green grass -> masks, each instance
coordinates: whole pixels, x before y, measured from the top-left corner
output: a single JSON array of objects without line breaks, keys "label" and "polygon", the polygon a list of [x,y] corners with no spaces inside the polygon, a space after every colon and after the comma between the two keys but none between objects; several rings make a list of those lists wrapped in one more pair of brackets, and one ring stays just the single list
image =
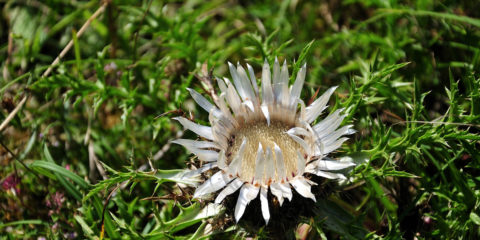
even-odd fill
[{"label": "green grass", "polygon": [[[357,131],[333,157],[349,156],[360,164],[350,173],[351,181],[339,185],[332,182],[333,191],[313,206],[315,217],[302,217],[296,225],[307,223],[310,230],[307,238],[381,239],[475,239],[480,237],[480,152],[480,14],[478,1],[357,1],[301,1],[238,3],[234,1],[111,1],[104,12],[80,35],[79,30],[101,5],[97,1],[3,1],[0,26],[0,93],[2,100],[0,122],[4,121],[24,97],[28,96],[26,103],[0,134],[0,174],[2,186],[0,190],[0,239],[74,238],[115,239],[175,239],[268,237],[277,236],[268,227],[252,231],[224,215],[213,217],[205,209],[207,203],[190,201],[191,188],[181,192],[175,186],[177,169],[185,168],[191,157],[182,147],[168,143],[182,134],[182,128],[170,118],[189,113],[202,123],[207,123],[208,114],[194,104],[186,88],[191,87],[204,94],[204,83],[194,76],[204,76],[211,68],[214,76],[230,77],[226,62],[250,63],[258,73],[265,58],[272,63],[275,57],[288,62],[290,72],[296,73],[303,63],[307,63],[308,71],[302,97],[307,100],[333,86],[339,85],[329,109],[346,107],[348,115],[344,123],[352,123]],[[73,46],[47,77],[42,75],[71,39]],[[191,138],[195,135],[185,131],[184,137]],[[293,230],[283,236],[294,238]]]}]

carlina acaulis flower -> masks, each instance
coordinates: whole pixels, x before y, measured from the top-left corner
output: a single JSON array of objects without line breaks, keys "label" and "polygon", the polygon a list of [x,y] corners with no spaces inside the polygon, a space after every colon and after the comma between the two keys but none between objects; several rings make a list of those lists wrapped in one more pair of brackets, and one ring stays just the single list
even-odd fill
[{"label": "carlina acaulis flower", "polygon": [[204,163],[201,168],[189,171],[184,177],[191,177],[210,170],[215,173],[195,190],[194,199],[206,198],[215,192],[220,191],[216,196],[215,203],[219,204],[229,195],[240,190],[234,213],[237,223],[241,218],[247,205],[259,196],[263,218],[267,225],[270,218],[268,191],[276,198],[281,206],[285,198],[292,201],[292,188],[302,196],[316,201],[310,187],[316,183],[304,177],[308,173],[331,179],[345,179],[346,177],[337,171],[356,165],[351,162],[341,162],[327,158],[327,154],[339,148],[347,138],[342,136],[354,133],[351,125],[339,127],[345,116],[342,109],[337,110],[315,124],[311,125],[322,113],[327,108],[326,104],[337,87],[332,87],[307,107],[300,97],[306,74],[306,64],[299,70],[293,85],[289,88],[289,75],[286,61],[281,68],[276,58],[272,72],[266,59],[262,69],[261,86],[257,86],[257,81],[252,67],[247,64],[248,73],[241,65],[235,67],[229,62],[229,68],[233,81],[233,85],[228,78],[216,79],[221,92],[219,96],[214,98],[215,105],[193,89],[187,89],[195,101],[209,113],[210,126],[203,126],[181,117],[176,118],[182,125],[200,136],[202,140],[197,141],[185,139],[178,139],[173,142],[184,146]]}]

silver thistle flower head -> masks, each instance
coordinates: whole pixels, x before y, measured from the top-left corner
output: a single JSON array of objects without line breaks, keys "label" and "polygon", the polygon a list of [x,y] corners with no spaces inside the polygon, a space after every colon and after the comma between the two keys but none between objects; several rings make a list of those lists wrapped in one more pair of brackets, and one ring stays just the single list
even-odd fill
[{"label": "silver thistle flower head", "polygon": [[259,87],[252,67],[247,64],[247,71],[241,66],[235,67],[229,63],[229,67],[233,80],[233,84],[226,78],[217,80],[221,93],[213,104],[193,89],[188,89],[194,100],[209,113],[210,126],[201,126],[182,117],[175,118],[186,128],[199,135],[204,140],[198,141],[183,139],[178,139],[173,142],[184,146],[204,163],[201,168],[189,171],[184,177],[191,177],[212,169],[214,174],[196,189],[193,197],[198,199],[207,197],[215,192],[220,191],[216,196],[215,203],[220,204],[224,198],[240,189],[234,213],[236,221],[240,220],[247,205],[259,195],[263,217],[267,225],[270,218],[267,194],[269,190],[277,199],[281,207],[284,199],[292,200],[292,188],[302,196],[316,201],[310,187],[317,184],[303,175],[309,173],[330,179],[345,179],[344,175],[335,171],[355,166],[353,162],[342,162],[329,159],[326,155],[340,147],[347,138],[342,136],[354,133],[351,125],[338,128],[345,116],[340,108],[315,125],[311,125],[326,108],[326,104],[336,87],[332,87],[307,107],[300,97],[306,74],[306,64],[299,70],[293,85],[289,88],[289,76],[286,61],[281,68],[276,58],[273,68],[273,75],[266,60],[263,66],[260,86]]}]

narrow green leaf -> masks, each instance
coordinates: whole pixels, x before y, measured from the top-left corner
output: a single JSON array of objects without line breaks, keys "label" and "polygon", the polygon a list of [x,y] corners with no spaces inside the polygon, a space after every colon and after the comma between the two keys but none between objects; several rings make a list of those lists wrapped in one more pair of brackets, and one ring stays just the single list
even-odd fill
[{"label": "narrow green leaf", "polygon": [[48,170],[50,170],[63,176],[68,178],[74,182],[84,189],[88,189],[91,185],[74,173],[68,170],[63,167],[59,166],[54,163],[43,161],[36,161],[32,163],[31,162],[30,166],[35,167],[39,167],[44,168]]},{"label": "narrow green leaf", "polygon": [[382,174],[384,176],[403,177],[410,178],[419,178],[419,177],[413,174],[406,172],[402,171],[390,170],[386,170],[388,171],[383,171]]},{"label": "narrow green leaf", "polygon": [[26,73],[12,80],[7,83],[1,88],[0,89],[0,94],[1,96],[4,92],[6,90],[13,84],[20,81],[25,78],[30,77],[31,77],[31,73],[29,72],[27,73]]},{"label": "narrow green leaf", "polygon": [[[93,237],[94,233],[94,232],[88,225],[82,217],[78,215],[74,215],[74,218],[80,225],[85,234],[86,235],[91,238]],[[94,238],[97,239],[99,238],[95,236]]]},{"label": "narrow green leaf", "polygon": [[407,15],[417,16],[430,17],[444,19],[461,22],[473,25],[480,28],[480,20],[466,16],[463,16],[454,14],[437,12],[422,10],[418,10],[405,8],[405,9],[384,8],[382,9],[378,9],[376,14],[368,20],[363,22],[356,27],[356,29],[367,25],[368,24],[376,22],[383,18],[390,16],[399,15],[409,14]]},{"label": "narrow green leaf", "polygon": [[23,160],[32,149],[36,140],[37,134],[37,133],[36,129],[35,129],[29,139],[29,140],[26,145],[25,149],[23,151],[19,156],[19,160]]},{"label": "narrow green leaf", "polygon": [[476,225],[480,225],[480,218],[477,214],[472,211],[470,214],[470,218]]},{"label": "narrow green leaf", "polygon": [[0,229],[10,226],[21,225],[27,225],[31,224],[38,225],[42,225],[47,224],[44,221],[40,220],[32,219],[34,220],[22,220],[10,222],[4,223],[0,223]]},{"label": "narrow green leaf", "polygon": [[315,40],[313,40],[307,44],[302,50],[297,61],[295,63],[293,67],[292,75],[290,77],[290,82],[293,82],[295,79],[298,72],[304,63],[304,62],[306,59],[306,58],[310,52],[311,48],[315,42]]},{"label": "narrow green leaf", "polygon": [[81,61],[81,57],[80,48],[77,37],[77,32],[74,30],[72,30],[72,36],[74,47],[75,59],[77,67],[77,76],[80,80],[83,79],[83,75],[81,72],[82,66]]},{"label": "narrow green leaf", "polygon": [[372,185],[371,186],[375,192],[376,196],[389,211],[389,212],[394,213],[396,210],[396,205],[391,202],[387,197],[385,193],[379,183],[372,177],[367,177],[368,182]]}]

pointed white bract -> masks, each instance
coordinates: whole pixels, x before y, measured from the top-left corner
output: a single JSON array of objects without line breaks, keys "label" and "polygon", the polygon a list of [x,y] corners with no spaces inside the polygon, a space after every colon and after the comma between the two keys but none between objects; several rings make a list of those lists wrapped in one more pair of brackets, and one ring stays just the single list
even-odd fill
[{"label": "pointed white bract", "polygon": [[305,150],[307,154],[310,154],[310,149],[311,149],[309,145],[307,144],[305,140],[295,135],[291,134],[287,132],[290,137],[296,142],[301,145],[304,150]]},{"label": "pointed white bract", "polygon": [[255,182],[259,184],[264,184],[265,166],[266,165],[265,158],[263,152],[263,148],[261,143],[259,143],[256,159],[255,166]]},{"label": "pointed white bract", "polygon": [[225,175],[224,175],[221,171],[216,173],[212,176],[203,184],[197,188],[194,194],[193,198],[198,198],[206,195],[213,192],[217,191],[222,188],[229,182],[230,182],[231,178]]},{"label": "pointed white bract", "polygon": [[[202,140],[177,139],[171,142],[184,146],[202,162],[203,166],[183,174],[183,178],[199,178],[201,173],[214,174],[197,188],[193,198],[204,198],[218,191],[215,201],[219,205],[226,197],[240,190],[234,213],[237,223],[241,218],[248,204],[258,196],[261,206],[262,215],[267,225],[270,220],[268,190],[276,198],[281,207],[285,199],[291,201],[293,197],[293,189],[302,197],[316,200],[310,186],[317,184],[307,178],[311,174],[330,179],[346,179],[344,172],[356,165],[351,162],[341,162],[330,159],[325,156],[336,150],[348,139],[344,136],[355,133],[351,125],[340,127],[345,117],[342,109],[338,109],[322,120],[317,119],[327,107],[327,103],[337,87],[331,87],[307,107],[300,97],[305,81],[306,73],[306,64],[299,69],[293,84],[289,87],[290,76],[286,60],[281,66],[276,57],[271,70],[267,59],[263,64],[260,82],[261,86],[257,86],[257,80],[253,68],[247,64],[246,68],[227,63],[233,80],[216,78],[220,92],[214,104],[195,90],[187,89],[201,108],[208,112],[210,126],[202,126],[182,117],[174,118],[186,128],[200,136]],[[315,125],[310,125],[316,121]]]},{"label": "pointed white bract", "polygon": [[237,68],[237,72],[240,79],[241,84],[244,89],[245,95],[244,101],[256,102],[256,98],[252,88],[251,81],[248,77],[246,72],[243,67],[239,66]]},{"label": "pointed white bract", "polygon": [[186,139],[177,139],[170,142],[182,145],[188,149],[190,148],[205,149],[211,148],[220,149],[215,142],[205,141],[198,141]]},{"label": "pointed white bract", "polygon": [[242,216],[244,212],[246,207],[249,203],[251,201],[257,197],[259,190],[259,188],[254,186],[247,183],[243,185],[240,191],[238,199],[235,207],[235,211],[234,213],[236,222],[238,222]]},{"label": "pointed white bract", "polygon": [[318,169],[312,169],[311,171],[309,167],[307,170],[306,168],[306,172],[308,172],[316,175],[322,177],[329,179],[346,179],[346,178],[343,174],[339,173],[338,173],[323,171],[317,168]]},{"label": "pointed white bract", "polygon": [[248,70],[250,77],[251,83],[255,92],[255,96],[259,96],[259,91],[258,87],[257,82],[253,68],[248,64],[247,65]]},{"label": "pointed white bract", "polygon": [[271,78],[270,67],[267,61],[265,60],[262,71],[262,94],[263,104],[269,104],[273,103],[273,91],[271,83]]},{"label": "pointed white bract", "polygon": [[355,163],[351,162],[343,162],[332,160],[318,160],[316,161],[311,163],[310,165],[319,169],[319,170],[328,171],[336,170],[340,170],[351,167],[356,165]]},{"label": "pointed white bract", "polygon": [[301,153],[297,151],[297,172],[296,174],[300,176],[303,175],[303,174],[305,170],[306,159],[302,155]]},{"label": "pointed white bract", "polygon": [[254,112],[254,106],[252,101],[248,100],[247,100],[242,103],[242,104],[247,107],[253,112]]},{"label": "pointed white bract", "polygon": [[244,182],[237,178],[234,180],[221,191],[217,196],[214,202],[218,204],[222,202],[224,198],[231,194],[232,194],[238,190],[244,183]]},{"label": "pointed white bract", "polygon": [[311,105],[306,108],[306,117],[305,122],[309,123],[313,122],[322,112],[326,107],[326,105],[330,97],[333,93],[337,87],[333,87],[329,89],[328,89],[320,98],[314,101]]},{"label": "pointed white bract", "polygon": [[268,105],[262,105],[261,108],[261,110],[263,114],[266,119],[268,125],[270,125],[270,114],[268,109]]},{"label": "pointed white bract", "polygon": [[222,170],[227,168],[228,166],[226,162],[225,150],[222,149],[218,154],[217,164],[218,168],[222,169]]},{"label": "pointed white bract", "polygon": [[202,166],[202,167],[197,169],[184,172],[182,178],[187,179],[196,177],[202,173],[207,171],[213,168],[217,167],[217,163],[209,163]]},{"label": "pointed white bract", "polygon": [[265,166],[267,166],[265,169],[265,178],[267,183],[272,181],[275,177],[275,163],[273,154],[271,149],[269,148],[267,148],[265,156]]},{"label": "pointed white bract", "polygon": [[228,167],[228,173],[232,176],[238,176],[240,169],[240,168],[242,164],[242,160],[244,153],[245,148],[247,140],[244,138],[237,154],[234,156],[232,161]]},{"label": "pointed white bract", "polygon": [[267,199],[268,189],[263,187],[262,187],[260,191],[260,198],[261,204],[262,214],[266,223],[267,224],[268,224],[270,217],[270,213],[268,205],[268,197]]},{"label": "pointed white bract", "polygon": [[286,132],[291,135],[304,136],[309,136],[310,134],[307,129],[300,127],[295,127],[291,129]]},{"label": "pointed white bract", "polygon": [[286,179],[287,175],[285,167],[285,165],[282,152],[280,148],[277,144],[275,144],[274,149],[275,154],[276,158],[276,170],[277,178],[281,181]]},{"label": "pointed white bract", "polygon": [[290,201],[292,200],[293,194],[289,185],[287,184],[289,183],[280,183],[279,185],[282,192],[283,197],[289,200]]},{"label": "pointed white bract", "polygon": [[213,112],[215,116],[219,116],[222,114],[218,108],[217,108],[212,104],[205,98],[200,94],[194,90],[189,88],[187,88],[191,95],[197,103],[200,106],[208,112]]},{"label": "pointed white bract", "polygon": [[315,201],[316,201],[315,197],[311,192],[311,186],[303,177],[299,177],[290,181],[290,183],[295,189],[299,194],[306,198],[310,198]]},{"label": "pointed white bract", "polygon": [[211,128],[211,127],[204,126],[197,124],[194,123],[182,117],[175,117],[177,118],[172,118],[178,121],[186,128],[194,132],[200,136],[205,138],[209,140],[213,140],[213,134]]},{"label": "pointed white bract", "polygon": [[280,206],[284,205],[283,204],[284,197],[283,196],[283,192],[281,188],[281,184],[279,183],[272,183],[270,186],[270,190],[274,196],[276,196]]},{"label": "pointed white bract", "polygon": [[292,87],[290,95],[291,95],[291,99],[290,103],[291,107],[295,107],[299,99],[302,88],[303,87],[306,73],[306,63],[299,71],[296,78],[294,85]]}]

